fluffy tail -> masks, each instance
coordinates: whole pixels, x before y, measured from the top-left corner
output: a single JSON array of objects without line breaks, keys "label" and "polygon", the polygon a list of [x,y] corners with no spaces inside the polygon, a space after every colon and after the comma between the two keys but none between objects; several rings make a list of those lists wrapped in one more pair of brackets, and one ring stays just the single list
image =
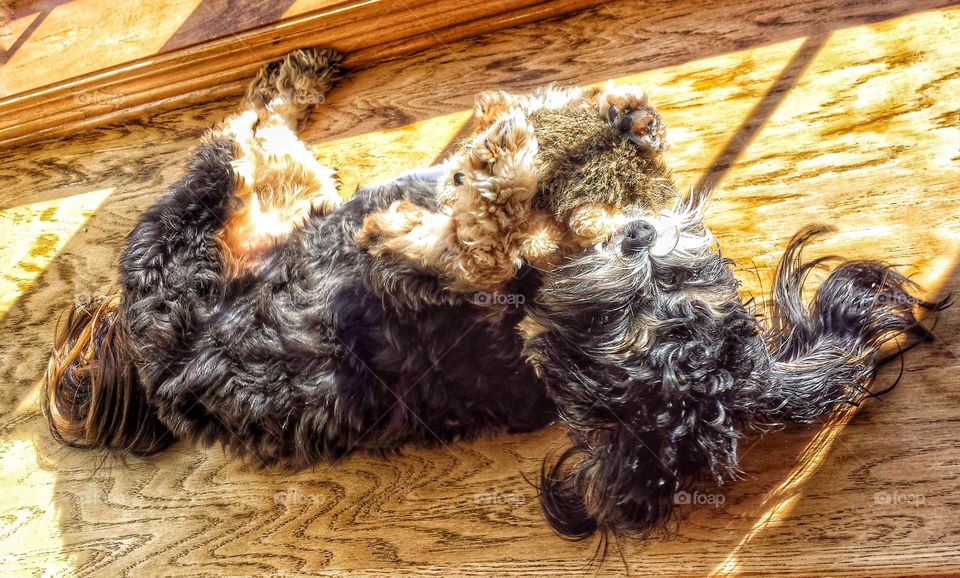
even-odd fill
[{"label": "fluffy tail", "polygon": [[[940,311],[949,306],[949,297],[937,302],[928,302],[913,295],[921,291],[918,285],[883,263],[874,261],[841,261],[817,289],[809,305],[801,298],[804,281],[811,271],[827,263],[838,261],[838,257],[825,257],[803,263],[802,248],[811,240],[829,231],[827,227],[813,226],[800,231],[790,242],[776,274],[770,318],[765,336],[772,357],[771,374],[775,402],[773,416],[778,421],[812,423],[842,402],[857,404],[865,397],[881,394],[870,389],[879,367],[922,341],[931,339],[931,333],[921,323],[926,315]],[[896,347],[891,355],[882,355],[886,343]]]},{"label": "fluffy tail", "polygon": [[60,442],[74,447],[99,448],[142,455],[154,454],[164,449],[174,441],[174,436],[159,419],[148,401],[129,350],[129,343],[118,313],[119,295],[102,297],[88,306],[73,305],[67,315],[66,322],[59,325],[43,383],[41,399],[42,409],[54,437]]}]

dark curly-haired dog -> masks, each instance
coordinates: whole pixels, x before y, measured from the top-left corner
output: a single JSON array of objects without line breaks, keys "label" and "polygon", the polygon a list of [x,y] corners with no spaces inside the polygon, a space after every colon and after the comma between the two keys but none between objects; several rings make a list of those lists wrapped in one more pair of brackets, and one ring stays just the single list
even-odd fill
[{"label": "dark curly-haired dog", "polygon": [[[703,197],[697,195],[661,211],[677,195],[657,154],[664,144],[659,117],[634,88],[544,89],[526,97],[490,92],[478,98],[478,134],[442,165],[359,191],[341,204],[332,171],[319,163],[295,133],[309,106],[330,88],[339,56],[328,49],[300,50],[265,68],[251,86],[241,109],[208,134],[183,178],[155,202],[130,234],[120,261],[121,294],[72,310],[55,341],[44,385],[43,406],[54,435],[66,443],[147,454],[159,451],[178,438],[221,443],[258,464],[300,468],[359,449],[387,450],[403,444],[473,436],[487,431],[536,429],[559,415],[569,428],[574,446],[544,470],[541,498],[548,520],[563,534],[584,538],[595,531],[646,534],[670,518],[675,493],[707,477],[724,482],[736,473],[739,438],[787,422],[811,423],[840,403],[857,401],[873,379],[881,343],[904,333],[926,336],[914,314],[947,306],[914,299],[910,282],[885,265],[869,262],[843,263],[825,280],[809,308],[800,300],[801,281],[824,260],[800,264],[799,248],[820,230],[803,231],[788,248],[774,291],[774,316],[762,322],[740,298],[730,263],[722,258],[702,220]],[[474,289],[487,288],[516,297],[509,305],[476,303]]]},{"label": "dark curly-haired dog", "polygon": [[[436,276],[396,259],[376,257],[356,246],[353,237],[366,216],[401,199],[433,211],[437,173],[414,173],[385,184],[360,190],[340,207],[331,171],[318,163],[294,134],[308,105],[329,88],[338,55],[327,50],[305,50],[267,67],[250,89],[243,109],[206,135],[184,177],[156,201],[130,233],[120,260],[120,294],[90,306],[75,307],[58,334],[45,381],[44,407],[54,434],[66,443],[147,454],[161,450],[177,438],[220,443],[257,464],[299,468],[358,449],[384,450],[409,442],[429,442],[499,430],[529,430],[553,420],[556,411],[522,355],[522,341],[514,328],[522,315],[520,308],[480,306],[468,295],[446,291]],[[538,276],[523,270],[503,290],[532,300]]]},{"label": "dark curly-haired dog", "polygon": [[[523,356],[518,324],[539,283],[539,273],[526,262],[546,262],[593,240],[590,223],[601,223],[625,203],[654,209],[672,193],[668,176],[656,153],[663,148],[663,129],[657,113],[635,89],[546,88],[527,96],[488,92],[477,98],[478,132],[444,163],[359,192],[342,204],[332,170],[320,164],[297,134],[298,124],[331,87],[340,56],[328,49],[303,49],[265,67],[251,85],[240,109],[207,134],[184,176],[145,213],[128,237],[120,262],[121,294],[73,308],[56,338],[45,381],[43,405],[54,435],[66,443],[150,454],[179,438],[220,443],[260,464],[299,468],[358,449],[388,449],[413,441],[447,440],[495,430],[527,430],[555,419],[555,408]],[[390,226],[418,212],[445,226],[460,222],[450,246],[436,246],[432,256],[457,266],[448,269],[406,256],[384,254],[389,233],[370,224]],[[481,287],[510,297],[505,301],[450,290],[470,286]],[[402,242],[430,244],[437,239],[418,230]],[[593,195],[584,194],[584,183],[598,185]]]},{"label": "dark curly-haired dog", "polygon": [[[923,339],[929,336],[916,314],[943,310],[948,300],[930,303],[910,294],[919,287],[886,265],[872,261],[843,261],[832,256],[802,263],[800,256],[803,246],[826,229],[807,227],[791,240],[776,275],[768,319],[759,319],[752,306],[741,301],[731,262],[723,258],[702,221],[705,195],[693,195],[662,215],[639,214],[620,228],[604,245],[571,258],[546,274],[535,306],[529,309],[535,331],[526,344],[528,355],[544,380],[574,443],[552,463],[545,462],[541,483],[541,502],[546,516],[557,532],[580,539],[595,533],[642,536],[663,528],[672,516],[676,496],[698,482],[728,482],[738,474],[738,443],[743,437],[787,423],[811,424],[843,403],[857,403],[870,393],[868,389],[881,362],[880,346],[904,334]],[[800,298],[803,284],[810,271],[837,262],[808,305]]]}]

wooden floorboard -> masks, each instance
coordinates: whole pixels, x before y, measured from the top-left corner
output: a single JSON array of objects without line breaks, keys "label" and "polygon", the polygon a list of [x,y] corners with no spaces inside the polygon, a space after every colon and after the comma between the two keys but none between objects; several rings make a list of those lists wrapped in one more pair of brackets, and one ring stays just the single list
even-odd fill
[{"label": "wooden floorboard", "polygon": [[[390,460],[362,456],[294,475],[256,471],[214,449],[178,445],[160,457],[119,462],[54,444],[37,413],[37,390],[57,313],[66,303],[109,288],[125,233],[161,190],[176,179],[204,127],[231,111],[230,100],[218,100],[17,148],[0,156],[0,381],[0,574],[150,575],[480,575],[695,575],[960,575],[960,309],[950,309],[941,316],[935,341],[909,353],[899,385],[890,395],[819,429],[778,432],[744,448],[746,479],[721,490],[722,505],[683,509],[682,525],[670,540],[621,541],[622,558],[613,546],[602,566],[588,566],[597,544],[566,542],[549,531],[525,477],[535,480],[543,456],[564,446],[561,428],[431,448],[409,448]],[[827,0],[691,0],[660,3],[604,3],[583,14],[447,44],[350,74],[313,116],[305,133],[343,177],[345,190],[433,162],[464,129],[473,93],[486,88],[526,89],[547,82],[633,82],[648,87],[672,131],[669,158],[680,186],[712,182],[715,192],[708,219],[727,255],[737,261],[745,292],[761,297],[787,239],[803,225],[819,221],[837,226],[838,233],[811,248],[809,257],[830,253],[898,262],[935,295],[960,291],[960,44],[960,10],[946,2]],[[896,379],[899,367],[887,367],[878,378],[885,384]]]}]

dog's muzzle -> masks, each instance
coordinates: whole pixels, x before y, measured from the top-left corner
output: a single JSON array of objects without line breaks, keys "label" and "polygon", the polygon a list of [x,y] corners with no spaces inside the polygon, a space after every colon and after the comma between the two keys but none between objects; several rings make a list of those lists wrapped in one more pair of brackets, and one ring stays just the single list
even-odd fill
[{"label": "dog's muzzle", "polygon": [[650,248],[655,244],[657,237],[657,230],[653,224],[645,220],[636,220],[627,224],[624,229],[623,238],[621,245],[623,254],[627,255],[631,255]]}]

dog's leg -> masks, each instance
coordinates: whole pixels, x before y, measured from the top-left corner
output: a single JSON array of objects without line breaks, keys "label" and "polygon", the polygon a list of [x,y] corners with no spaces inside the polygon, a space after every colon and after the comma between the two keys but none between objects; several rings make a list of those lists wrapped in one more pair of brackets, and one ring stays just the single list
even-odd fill
[{"label": "dog's leg", "polygon": [[558,260],[570,245],[568,232],[554,217],[549,211],[541,210],[533,210],[526,221],[525,225],[518,234],[519,248],[519,255],[521,260],[541,269],[549,269],[556,265]]},{"label": "dog's leg", "polygon": [[286,124],[295,132],[300,124],[305,120],[311,108],[322,103],[339,75],[339,64],[343,55],[329,48],[307,48],[294,51],[282,58],[263,67],[248,88],[244,102],[255,110],[264,111]]},{"label": "dog's leg", "polygon": [[474,105],[474,120],[477,131],[481,131],[486,129],[499,117],[507,114],[514,109],[526,110],[528,98],[524,95],[515,95],[502,90],[480,92],[475,98]]},{"label": "dog's leg", "polygon": [[[328,49],[306,49],[296,51],[262,69],[247,91],[244,106],[246,110],[226,123],[227,128],[241,121],[243,131],[231,130],[238,151],[233,165],[240,181],[236,191],[242,205],[231,214],[222,234],[223,241],[240,263],[248,263],[288,234],[308,217],[312,210],[327,213],[341,203],[334,171],[318,162],[312,151],[297,137],[297,128],[305,119],[311,105],[321,103],[335,80],[340,54]],[[245,128],[252,114],[258,120],[252,133]]]},{"label": "dog's leg", "polygon": [[535,157],[538,145],[531,126],[521,111],[515,110],[508,115],[500,117],[473,141],[464,156],[451,164],[450,176],[440,184],[438,192],[439,211],[434,212],[404,200],[396,203],[386,211],[368,216],[356,237],[358,244],[376,254],[395,253],[439,271],[454,287],[464,290],[494,286],[512,277],[523,260],[525,248],[532,252],[538,245],[529,241],[531,235],[541,231],[542,227],[530,227],[531,202],[536,190]]}]

